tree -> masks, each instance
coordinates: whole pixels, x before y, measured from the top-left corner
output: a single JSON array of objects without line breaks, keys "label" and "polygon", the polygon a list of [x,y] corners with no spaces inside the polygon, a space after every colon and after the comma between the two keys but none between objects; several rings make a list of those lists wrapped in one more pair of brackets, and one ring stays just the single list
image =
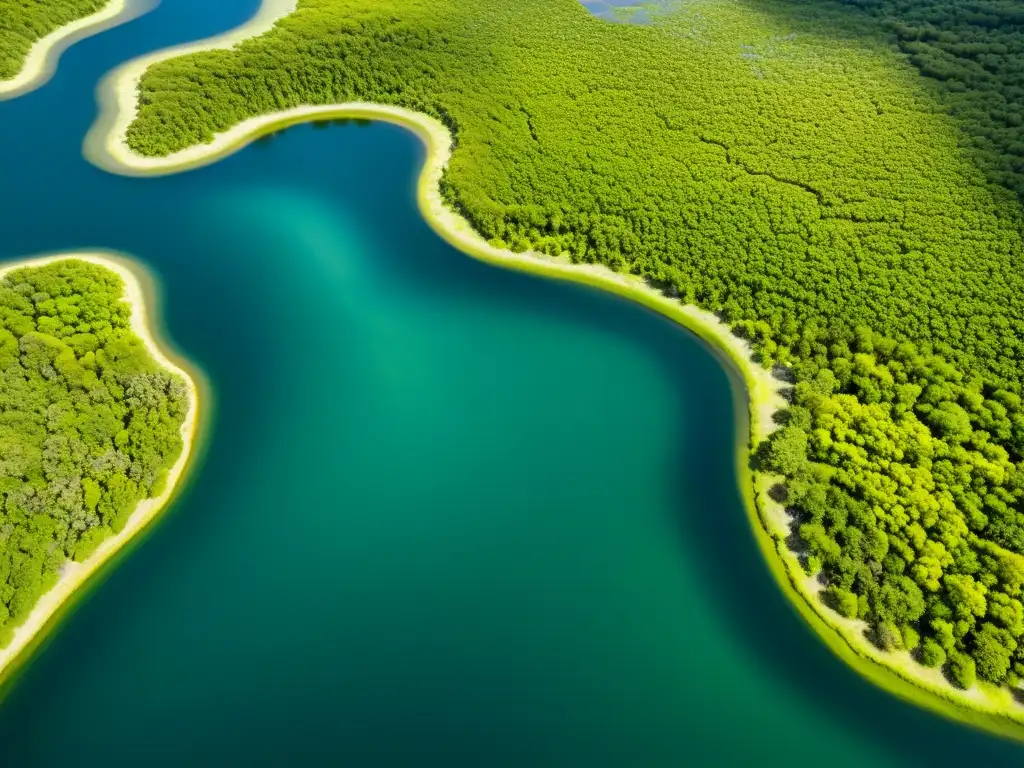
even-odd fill
[{"label": "tree", "polygon": [[1012,655],[1018,645],[1013,637],[1007,630],[999,628],[988,622],[984,622],[981,626],[979,631],[974,634],[974,648],[971,655],[975,662],[978,675],[984,679],[994,682],[1002,682],[1010,669]]},{"label": "tree", "polygon": [[874,638],[875,644],[881,649],[889,652],[903,650],[903,641],[899,628],[890,622],[882,622],[875,627]]},{"label": "tree", "polygon": [[945,664],[946,658],[946,653],[942,646],[931,638],[925,638],[920,647],[920,657],[921,663],[928,667],[936,668]]},{"label": "tree", "polygon": [[825,598],[826,604],[841,615],[847,618],[857,618],[858,606],[857,596],[849,591],[831,584],[825,591]]},{"label": "tree", "polygon": [[798,427],[793,425],[789,425],[777,431],[769,443],[766,453],[766,465],[769,469],[788,476],[796,475],[806,463],[808,442],[806,433]]},{"label": "tree", "polygon": [[952,683],[962,689],[968,689],[974,685],[976,678],[976,671],[974,658],[955,650],[948,653],[946,673]]}]

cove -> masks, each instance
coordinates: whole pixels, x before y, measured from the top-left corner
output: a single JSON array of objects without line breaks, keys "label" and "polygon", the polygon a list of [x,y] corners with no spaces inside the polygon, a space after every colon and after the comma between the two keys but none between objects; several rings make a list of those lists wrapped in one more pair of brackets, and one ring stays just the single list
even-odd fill
[{"label": "cove", "polygon": [[251,14],[256,3],[167,0],[155,13],[73,47],[48,87],[0,107],[0,132],[7,150],[0,190],[0,259],[56,250],[110,247],[147,262],[162,284],[165,335],[208,374],[215,403],[205,453],[180,500],[148,536],[112,566],[2,694],[0,728],[5,765],[348,763],[378,765],[583,765],[774,764],[795,759],[841,765],[952,765],[968,754],[996,765],[1021,760],[1022,749],[920,711],[870,686],[831,655],[781,596],[755,544],[735,484],[733,410],[727,375],[713,355],[678,326],[615,297],[483,266],[444,245],[418,216],[413,192],[423,152],[416,138],[393,125],[298,126],[210,167],[163,179],[128,179],[103,174],[80,159],[80,142],[94,115],[92,88],[106,70],[140,52],[226,30]]}]

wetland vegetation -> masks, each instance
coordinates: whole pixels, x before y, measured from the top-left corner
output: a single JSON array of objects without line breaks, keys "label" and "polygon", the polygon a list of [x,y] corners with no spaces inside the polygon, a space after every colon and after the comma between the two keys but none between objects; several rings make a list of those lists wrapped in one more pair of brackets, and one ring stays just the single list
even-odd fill
[{"label": "wetland vegetation", "polygon": [[79,260],[61,260],[45,265],[7,270],[0,278],[0,648],[7,643],[44,592],[55,584],[67,559],[85,560],[105,538],[121,531],[141,500],[159,496],[166,486],[168,474],[183,450],[181,428],[190,404],[185,381],[162,368],[130,326],[132,307],[123,300],[124,284],[119,275],[99,265]]},{"label": "wetland vegetation", "polygon": [[46,2],[18,0],[0,0],[0,81],[13,78],[21,70],[29,51],[35,43],[61,27],[95,13],[105,6],[109,0],[50,0]]},{"label": "wetland vegetation", "polygon": [[129,146],[146,155],[163,155],[207,140],[242,119],[302,104],[361,100],[406,106],[436,116],[452,129],[458,145],[441,185],[447,201],[493,243],[519,251],[534,249],[641,275],[687,301],[717,312],[754,344],[763,363],[790,366],[798,382],[786,425],[760,454],[766,468],[784,476],[807,569],[827,579],[826,601],[843,616],[865,619],[879,647],[916,649],[923,664],[944,667],[955,686],[970,687],[976,678],[1014,684],[1024,672],[1024,513],[1024,413],[1020,397],[1024,348],[1020,192],[1019,21],[1007,4],[990,3],[968,13],[951,3],[863,3],[857,9],[825,3],[691,2],[649,27],[603,24],[570,0],[531,0],[512,7],[488,0],[454,3],[403,0],[384,8],[364,0],[306,0],[271,33],[229,51],[212,51],[160,63],[142,79],[139,116],[128,132]]},{"label": "wetland vegetation", "polygon": [[402,0],[383,8],[366,0],[301,0],[298,10],[266,35],[227,51],[209,51],[157,64],[142,79],[139,115],[127,133],[130,147],[145,155],[164,155],[210,139],[245,118],[305,104],[369,101],[408,107],[437,117],[452,130],[458,145],[441,185],[446,200],[494,244],[519,252],[532,249],[637,274],[686,301],[716,312],[753,343],[763,365],[785,364],[795,375],[794,401],[781,430],[757,453],[762,467],[783,477],[805,569],[826,580],[825,601],[841,615],[863,619],[879,648],[913,650],[927,666],[942,666],[953,685],[1017,683],[1024,671],[1024,411],[1020,398],[1024,352],[1022,246],[1021,18],[1012,3],[866,2],[855,4],[700,0],[645,26],[602,24],[572,0],[433,2]]}]

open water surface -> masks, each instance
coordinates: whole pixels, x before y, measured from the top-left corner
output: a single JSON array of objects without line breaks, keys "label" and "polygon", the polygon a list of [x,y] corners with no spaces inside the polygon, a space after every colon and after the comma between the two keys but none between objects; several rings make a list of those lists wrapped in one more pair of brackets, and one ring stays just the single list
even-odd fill
[{"label": "open water surface", "polygon": [[207,372],[217,400],[207,450],[184,495],[152,532],[92,589],[8,690],[0,706],[0,765],[7,766],[193,766],[326,764],[362,766],[963,765],[1020,765],[1024,749],[929,715],[872,687],[830,654],[787,604],[762,561],[735,488],[732,404],[727,376],[713,356],[682,329],[642,309],[600,293],[486,267],[445,246],[418,217],[413,192],[423,152],[414,136],[386,124],[294,128],[209,168],[157,180],[108,176],[81,160],[80,143],[94,115],[93,87],[103,73],[130,56],[232,27],[254,12],[256,0],[166,0],[157,12],[71,48],[46,88],[0,106],[0,260],[63,249],[109,248],[133,254],[151,267],[163,287],[166,328],[175,345]]}]

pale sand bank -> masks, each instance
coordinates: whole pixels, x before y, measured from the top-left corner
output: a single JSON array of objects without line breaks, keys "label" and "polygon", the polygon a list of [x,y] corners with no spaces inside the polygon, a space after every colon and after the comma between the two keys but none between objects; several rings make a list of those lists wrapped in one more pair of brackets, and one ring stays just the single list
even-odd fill
[{"label": "pale sand bank", "polygon": [[141,15],[155,7],[156,0],[111,0],[105,6],[95,13],[59,28],[35,42],[26,57],[21,70],[14,78],[0,81],[0,101],[22,95],[43,86],[55,73],[60,56],[72,45],[83,39],[124,23]]},{"label": "pale sand bank", "polygon": [[767,491],[779,478],[752,473],[749,466],[750,448],[759,444],[775,427],[774,415],[786,406],[785,385],[754,361],[749,343],[733,334],[714,314],[671,298],[632,275],[621,274],[599,265],[579,265],[534,252],[516,253],[488,244],[463,217],[445,206],[438,186],[453,149],[453,137],[445,126],[429,116],[398,107],[368,103],[302,106],[246,120],[219,134],[207,144],[190,147],[165,157],[144,157],[133,152],[126,143],[126,132],[137,112],[138,84],[147,66],[172,57],[208,47],[227,48],[269,29],[294,6],[295,0],[265,0],[258,14],[251,22],[211,41],[159,52],[116,69],[105,78],[99,91],[103,112],[86,139],[84,151],[89,161],[111,172],[141,176],[170,174],[212,163],[239,150],[261,136],[303,122],[344,118],[364,118],[400,124],[417,134],[427,147],[427,158],[419,179],[418,199],[422,214],[441,237],[467,254],[492,264],[596,286],[636,301],[686,326],[727,358],[745,386],[739,394],[748,407],[749,434],[740,436],[737,458],[738,475],[754,534],[777,581],[798,612],[810,623],[833,651],[866,678],[892,693],[945,716],[1018,739],[1024,739],[1024,711],[1007,690],[981,686],[962,692],[950,687],[939,672],[918,665],[907,653],[883,654],[864,637],[864,622],[846,620],[824,606],[818,595],[820,587],[804,573],[797,558],[784,543],[790,532],[791,518],[783,506],[773,501]]},{"label": "pale sand bank", "polygon": [[[132,60],[120,66],[103,78],[98,90],[101,109],[100,117],[90,130],[86,140],[86,154],[89,159],[107,170],[129,174],[133,171],[132,159],[139,157],[130,151],[123,138],[136,113],[139,80],[148,68],[158,62],[195,52],[218,49],[229,49],[238,43],[269,31],[278,20],[290,14],[296,9],[298,0],[264,0],[255,16],[243,25],[220,35],[154,52]],[[146,168],[133,168],[136,175]],[[123,157],[128,161],[123,163],[117,161]]]},{"label": "pale sand bank", "polygon": [[24,267],[38,267],[60,261],[77,260],[97,264],[118,274],[125,283],[124,299],[131,307],[131,329],[144,343],[150,353],[161,367],[180,376],[186,383],[190,407],[181,428],[183,447],[181,455],[169,471],[165,488],[159,497],[141,500],[122,531],[104,540],[85,562],[67,561],[56,585],[43,595],[24,622],[16,628],[12,641],[0,651],[0,678],[21,652],[29,648],[33,640],[58,610],[93,573],[154,519],[172,496],[188,463],[195,441],[199,416],[199,398],[197,384],[192,375],[171,359],[158,342],[149,315],[143,286],[133,269],[126,262],[106,254],[88,253],[63,253],[21,261],[0,266],[0,280],[12,270]]}]

